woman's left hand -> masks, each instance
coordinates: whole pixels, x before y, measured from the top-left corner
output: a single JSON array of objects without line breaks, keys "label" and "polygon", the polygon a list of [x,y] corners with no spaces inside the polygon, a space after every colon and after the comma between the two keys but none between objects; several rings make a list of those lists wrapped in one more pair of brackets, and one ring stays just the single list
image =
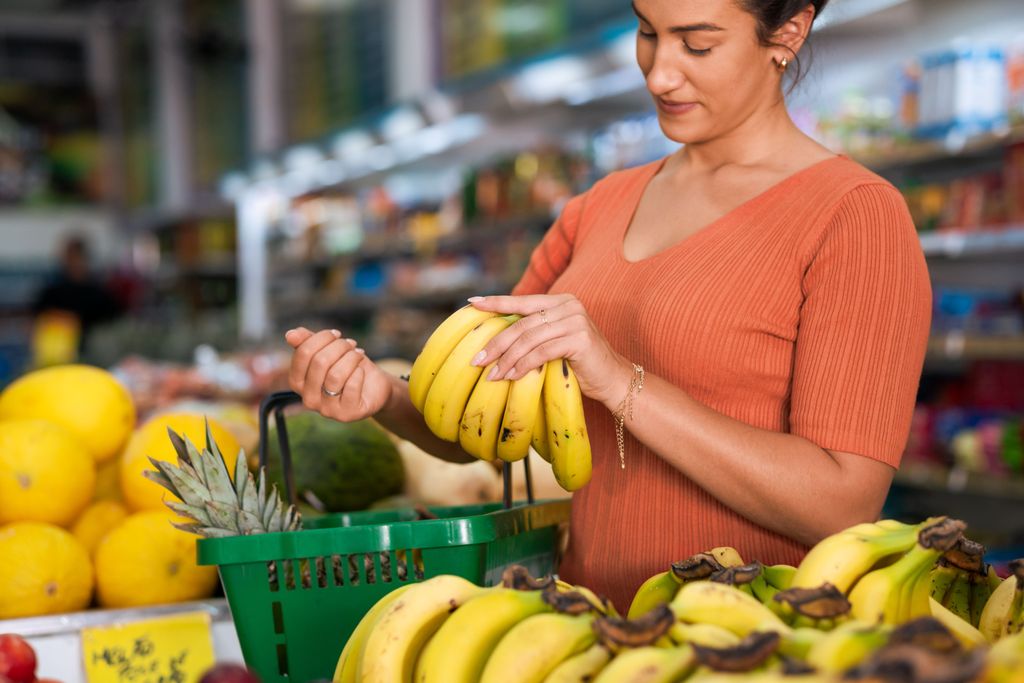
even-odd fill
[{"label": "woman's left hand", "polygon": [[520,314],[521,318],[493,338],[485,347],[482,355],[474,359],[474,365],[485,366],[497,360],[497,365],[490,378],[517,379],[550,360],[564,358],[569,361],[578,379],[582,393],[611,407],[620,401],[630,382],[632,365],[615,352],[594,324],[581,302],[570,294],[475,297],[469,301],[476,308],[501,314]]}]

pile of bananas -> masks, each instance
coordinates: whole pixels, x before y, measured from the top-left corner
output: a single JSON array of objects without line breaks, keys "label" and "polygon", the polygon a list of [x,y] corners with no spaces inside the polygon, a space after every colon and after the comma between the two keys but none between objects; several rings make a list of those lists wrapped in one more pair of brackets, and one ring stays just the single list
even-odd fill
[{"label": "pile of bananas", "polygon": [[565,360],[552,361],[517,380],[487,380],[493,364],[483,368],[472,365],[472,361],[494,336],[517,320],[519,316],[501,316],[466,306],[453,313],[432,334],[414,363],[409,378],[409,390],[412,403],[424,416],[427,425],[436,436],[449,442],[458,442],[466,452],[482,460],[514,462],[526,457],[531,446],[552,465],[555,477],[560,486],[571,493],[589,483],[591,472],[591,454],[579,385],[571,368]]},{"label": "pile of bananas", "polygon": [[858,525],[826,539],[811,550],[799,567],[746,563],[733,548],[716,548],[675,563],[665,572],[651,577],[636,593],[626,617],[588,589],[549,578],[535,581],[522,567],[509,567],[500,585],[486,588],[449,574],[401,587],[381,599],[362,619],[341,653],[333,683],[415,683],[665,682],[710,683],[736,681],[767,683],[795,678],[796,683],[824,683],[851,680],[902,683],[1024,683],[1024,559],[1010,563],[1011,575],[1001,581],[984,563],[983,548],[963,537],[964,524],[947,518],[934,518],[913,526],[889,520]]}]

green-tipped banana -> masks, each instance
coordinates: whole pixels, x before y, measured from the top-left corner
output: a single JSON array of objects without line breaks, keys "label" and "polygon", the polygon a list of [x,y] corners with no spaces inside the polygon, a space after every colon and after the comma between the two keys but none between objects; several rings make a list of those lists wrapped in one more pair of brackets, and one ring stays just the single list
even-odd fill
[{"label": "green-tipped banana", "polygon": [[948,605],[947,597],[954,582],[959,573],[957,569],[947,564],[941,562],[934,567],[930,573],[931,587],[931,596],[937,601],[944,605]]},{"label": "green-tipped banana", "polygon": [[416,665],[413,680],[417,683],[474,683],[479,680],[489,655],[510,629],[530,616],[548,610],[540,591],[523,591],[501,588],[472,598],[454,612],[444,623],[424,648]]},{"label": "green-tipped banana", "polygon": [[971,622],[971,607],[972,589],[970,577],[968,573],[957,569],[955,577],[942,604],[960,618],[969,623]]},{"label": "green-tipped banana", "polygon": [[854,621],[842,624],[827,634],[808,651],[806,661],[821,673],[840,674],[860,663],[885,644],[889,638],[888,630]]},{"label": "green-tipped banana", "polygon": [[489,462],[496,459],[502,418],[504,413],[511,383],[507,380],[488,380],[487,377],[496,364],[492,363],[483,370],[468,400],[460,422],[459,443],[463,450],[477,458]]},{"label": "green-tipped banana", "polygon": [[496,451],[497,457],[506,462],[514,462],[525,458],[528,454],[537,420],[537,415],[541,405],[541,395],[544,382],[545,366],[540,366],[518,379],[511,382],[504,412],[502,417]]},{"label": "green-tipped banana", "polygon": [[954,614],[933,598],[929,598],[929,603],[932,616],[946,627],[960,642],[966,648],[972,648],[985,645],[989,642],[981,632],[970,624]]},{"label": "green-tipped banana", "polygon": [[965,526],[961,521],[942,518],[931,523],[920,531],[914,546],[895,563],[887,567],[868,572],[857,583],[849,594],[852,616],[866,623],[898,624],[918,616],[927,616],[927,611],[923,614],[914,614],[912,601],[914,584],[922,575],[930,572],[937,559],[959,540]]},{"label": "green-tipped banana", "polygon": [[469,600],[491,589],[484,589],[460,577],[449,575],[440,575],[410,587],[387,606],[373,626],[359,658],[357,680],[362,682],[387,683],[406,683],[412,679],[415,664],[423,647],[445,621],[451,612]]},{"label": "green-tipped banana", "polygon": [[741,643],[741,638],[731,631],[720,626],[705,623],[689,624],[677,621],[669,630],[668,634],[671,640],[677,645],[692,644],[721,649],[733,647]]},{"label": "green-tipped banana", "polygon": [[993,591],[981,613],[978,628],[989,642],[994,642],[1002,638],[1020,633],[1024,624],[1024,560],[1015,560],[1010,563],[1011,574]]},{"label": "green-tipped banana", "polygon": [[577,616],[553,613],[542,613],[531,616],[515,625],[499,642],[489,657],[479,683],[539,683],[552,673],[556,667],[569,658],[588,649],[595,643],[596,635],[592,629],[593,615],[589,614]]},{"label": "green-tipped banana", "polygon": [[791,630],[780,618],[756,599],[733,586],[705,581],[695,581],[682,586],[670,606],[677,619],[687,623],[705,623],[720,626],[744,638],[754,631],[774,631],[786,636]]},{"label": "green-tipped banana", "polygon": [[855,582],[881,560],[896,555],[903,554],[915,545],[919,527],[902,525],[893,529],[884,528],[876,524],[860,524],[826,538],[821,541],[810,550],[798,567],[792,578],[791,587],[813,588],[828,582],[847,594]]},{"label": "green-tipped banana", "polygon": [[970,604],[970,623],[976,627],[979,623],[984,607],[991,596],[993,589],[990,585],[986,575],[973,572],[970,575],[970,585],[971,589]]},{"label": "green-tipped banana", "polygon": [[813,626],[800,626],[792,628],[790,633],[784,634],[779,644],[779,653],[788,657],[798,660],[804,660],[811,649],[817,645],[828,633]]},{"label": "green-tipped banana", "polygon": [[406,591],[418,584],[406,584],[385,595],[375,603],[358,623],[347,641],[339,658],[333,679],[333,683],[356,683],[358,679],[358,662],[367,638],[380,615],[397,599]]},{"label": "green-tipped banana", "polygon": [[680,588],[680,582],[675,578],[673,573],[669,571],[652,576],[641,585],[634,596],[627,614],[627,619],[634,619],[647,613],[659,605],[670,603]]},{"label": "green-tipped banana", "polygon": [[594,683],[671,683],[681,680],[697,666],[692,648],[687,646],[667,648],[661,648],[648,646],[625,651],[615,657],[594,679]]},{"label": "green-tipped banana", "polygon": [[555,479],[562,488],[569,492],[577,491],[589,483],[592,471],[591,449],[585,421],[582,397],[577,379],[567,360],[561,359],[548,362],[546,366],[543,393],[549,452]]},{"label": "green-tipped banana", "polygon": [[595,644],[586,650],[570,657],[560,664],[544,679],[544,683],[587,683],[593,680],[612,658],[611,652],[601,644]]},{"label": "green-tipped banana", "polygon": [[792,587],[792,583],[797,571],[796,567],[784,564],[764,565],[763,572],[765,581],[771,586],[779,590],[786,590]]},{"label": "green-tipped banana", "polygon": [[468,400],[482,373],[482,368],[471,365],[473,359],[495,335],[506,328],[515,320],[514,315],[488,318],[468,332],[450,353],[438,370],[427,394],[423,412],[426,423],[433,433],[441,439],[452,442],[458,442],[461,422]]},{"label": "green-tipped banana", "polygon": [[495,317],[494,313],[479,310],[468,304],[455,312],[439,325],[428,339],[413,365],[408,382],[410,397],[415,407],[423,413],[429,388],[441,367],[451,352],[462,339],[472,330],[489,318]]}]

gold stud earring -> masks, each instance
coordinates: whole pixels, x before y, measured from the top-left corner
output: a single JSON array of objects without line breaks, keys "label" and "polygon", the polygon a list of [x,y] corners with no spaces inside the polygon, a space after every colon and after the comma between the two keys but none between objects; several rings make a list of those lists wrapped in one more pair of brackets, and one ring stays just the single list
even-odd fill
[{"label": "gold stud earring", "polygon": [[784,57],[779,61],[777,62],[779,70],[784,72],[787,69],[789,62],[788,58]]}]

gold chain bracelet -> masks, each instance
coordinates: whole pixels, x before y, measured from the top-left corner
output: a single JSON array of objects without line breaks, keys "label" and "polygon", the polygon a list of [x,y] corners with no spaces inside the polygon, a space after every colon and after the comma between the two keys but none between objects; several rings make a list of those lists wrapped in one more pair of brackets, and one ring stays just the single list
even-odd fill
[{"label": "gold chain bracelet", "polygon": [[635,397],[643,390],[645,374],[643,367],[633,362],[633,374],[626,395],[613,414],[615,424],[616,438],[621,469],[625,469],[624,426],[627,414],[629,419],[633,419],[633,406]]}]

